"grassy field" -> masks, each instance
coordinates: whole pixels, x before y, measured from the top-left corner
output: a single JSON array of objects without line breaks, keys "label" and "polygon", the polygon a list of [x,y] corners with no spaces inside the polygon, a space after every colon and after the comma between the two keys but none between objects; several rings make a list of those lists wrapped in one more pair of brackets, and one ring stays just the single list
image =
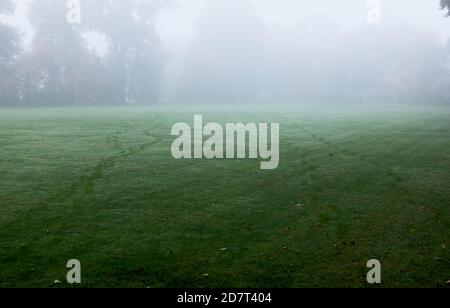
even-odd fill
[{"label": "grassy field", "polygon": [[[82,287],[369,287],[366,281],[366,262],[374,257],[382,262],[382,287],[446,287],[450,276],[450,109],[392,107],[382,112],[367,107],[308,109],[275,110],[178,108],[177,113],[160,108],[51,109],[2,109],[0,115],[0,287],[70,287],[65,281],[67,260],[74,259],[82,261]],[[260,171],[258,160],[174,160],[170,154],[172,124],[180,121],[192,122],[194,112],[203,114],[206,122],[279,122],[281,126],[280,168],[270,171]]]}]

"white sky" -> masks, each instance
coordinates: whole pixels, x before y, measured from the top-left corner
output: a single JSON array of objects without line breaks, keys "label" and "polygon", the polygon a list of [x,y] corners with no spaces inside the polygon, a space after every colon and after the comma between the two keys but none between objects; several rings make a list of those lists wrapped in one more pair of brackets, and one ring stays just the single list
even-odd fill
[{"label": "white sky", "polygon": [[[356,27],[365,21],[367,12],[367,0],[325,0],[321,1],[303,0],[252,0],[258,12],[270,27],[290,27],[295,25],[296,21],[304,16],[311,15],[324,14],[336,20],[341,24],[350,27]],[[381,0],[382,21],[391,23],[402,22],[418,26],[436,33],[442,42],[446,42],[450,37],[450,18],[443,18],[444,11],[439,10],[439,0]],[[161,12],[158,19],[157,28],[165,45],[167,50],[175,52],[184,49],[192,38],[196,19],[208,0],[175,0],[177,5]],[[0,15],[0,20],[17,27],[25,34],[25,45],[30,42],[33,35],[26,14],[26,7],[32,0],[14,0],[18,4],[15,15],[6,17]]]},{"label": "white sky", "polygon": [[[260,16],[272,27],[278,28],[283,27],[291,27],[295,25],[298,19],[308,15],[324,14],[336,20],[341,24],[351,28],[366,22],[367,10],[367,0],[325,0],[321,1],[305,0],[251,0],[257,9]],[[436,33],[442,42],[446,42],[450,37],[450,18],[443,18],[444,12],[439,9],[439,0],[381,0],[382,22],[396,23],[401,22],[418,26],[429,31]],[[159,16],[158,29],[167,46],[171,49],[178,49],[191,39],[194,32],[195,20],[208,0],[177,0],[177,9],[166,10]]]}]

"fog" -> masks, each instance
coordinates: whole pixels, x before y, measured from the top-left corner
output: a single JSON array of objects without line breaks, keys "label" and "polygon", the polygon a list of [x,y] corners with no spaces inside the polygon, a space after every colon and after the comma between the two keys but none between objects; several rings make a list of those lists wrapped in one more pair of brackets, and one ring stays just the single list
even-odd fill
[{"label": "fog", "polygon": [[346,0],[342,1],[270,0],[68,0],[18,0],[13,3],[8,0],[0,0],[1,21],[0,82],[0,106],[82,105],[231,104],[359,104],[450,105],[450,21],[438,0]]}]

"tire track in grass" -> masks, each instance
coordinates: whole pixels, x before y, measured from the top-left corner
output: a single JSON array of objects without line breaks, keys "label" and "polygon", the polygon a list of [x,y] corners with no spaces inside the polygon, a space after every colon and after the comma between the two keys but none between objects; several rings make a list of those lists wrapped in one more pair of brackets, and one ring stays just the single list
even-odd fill
[{"label": "tire track in grass", "polygon": [[[313,131],[306,126],[295,122],[296,120],[287,119],[288,124],[297,128],[307,136],[320,143],[326,146],[326,148],[339,152],[372,166],[381,171],[395,182],[396,190],[406,195],[410,195],[412,190],[400,183],[405,180],[389,168],[386,167],[349,150],[345,149]],[[335,230],[336,237],[329,239],[330,243],[335,242],[335,249],[330,250],[329,254],[329,258],[339,260],[346,259],[352,256],[356,256],[357,257],[366,253],[364,245],[360,246],[359,242],[361,239],[356,235],[358,246],[353,245],[348,247],[346,243],[351,242],[355,243],[355,236],[352,232],[347,223],[339,220],[335,220],[332,226]],[[325,225],[328,221],[328,212],[319,212],[314,214],[322,225]],[[336,205],[332,211],[338,211],[339,209]],[[406,235],[401,231],[396,231],[397,234]],[[357,225],[353,225],[353,228],[361,228]],[[395,246],[396,242],[390,244]],[[370,216],[374,218],[378,216]]]},{"label": "tire track in grass", "polygon": [[[67,218],[67,211],[62,212],[48,211],[49,204],[63,202],[75,195],[79,191],[83,192],[83,187],[86,194],[92,192],[95,181],[101,178],[107,170],[111,169],[119,162],[132,156],[140,153],[150,148],[163,140],[163,134],[159,132],[163,125],[163,121],[157,119],[156,124],[151,128],[143,131],[144,136],[154,139],[137,146],[132,146],[118,154],[110,156],[100,160],[89,175],[81,176],[66,189],[62,189],[51,195],[45,200],[40,201],[37,205],[24,210],[21,215],[16,215],[10,220],[2,223],[2,227],[10,230],[16,230],[23,227],[25,221],[27,224],[27,229],[33,228],[36,232],[30,235],[27,241],[33,242],[39,240],[39,236],[42,236],[42,232],[43,228],[47,228],[44,237],[55,232],[54,230],[50,233],[49,229],[57,229],[60,233],[62,227],[60,222]],[[20,255],[19,251],[7,252],[11,255],[15,254]],[[45,217],[41,214],[45,212]]]},{"label": "tire track in grass", "polygon": [[305,127],[305,125],[294,122],[295,120],[285,118],[288,124],[292,125],[300,129],[304,133],[320,143],[324,144],[326,146],[331,148],[335,151],[340,152],[355,158],[362,162],[367,163],[383,171],[387,175],[398,183],[404,182],[404,178],[399,175],[393,170],[377,163],[369,160],[362,156],[345,149],[343,149],[325,138],[317,134]]},{"label": "tire track in grass", "polygon": [[[400,183],[404,181],[404,178],[399,175],[393,170],[374,162],[369,160],[362,156],[345,149],[343,149],[332,142],[308,129],[304,124],[300,124],[295,121],[299,121],[296,119],[284,117],[279,118],[284,121],[288,124],[298,128],[304,133],[313,139],[326,146],[331,148],[335,151],[343,153],[349,156],[354,157],[359,160],[363,162],[371,165],[379,169],[380,169],[397,183]],[[254,119],[259,119],[254,115],[246,113],[247,116]],[[404,188],[401,189],[406,192],[408,191]],[[372,130],[378,129],[377,127]],[[408,120],[404,122],[409,122]],[[308,164],[312,166],[314,165]],[[305,162],[305,160],[302,161]]]},{"label": "tire track in grass", "polygon": [[118,131],[113,134],[108,136],[107,136],[106,140],[106,144],[110,145],[115,149],[119,149],[122,147],[120,142],[119,139],[120,135],[124,134],[122,133],[124,132]]},{"label": "tire track in grass", "polygon": [[51,202],[56,201],[61,202],[73,196],[77,191],[82,190],[87,194],[93,193],[95,182],[103,177],[106,171],[111,169],[119,162],[127,159],[132,156],[139,154],[162,141],[162,136],[151,132],[162,127],[163,123],[161,122],[154,127],[144,131],[143,134],[147,137],[153,138],[154,140],[145,143],[138,146],[129,147],[118,154],[101,159],[90,174],[82,176],[68,187],[63,193],[59,193],[50,199]]}]

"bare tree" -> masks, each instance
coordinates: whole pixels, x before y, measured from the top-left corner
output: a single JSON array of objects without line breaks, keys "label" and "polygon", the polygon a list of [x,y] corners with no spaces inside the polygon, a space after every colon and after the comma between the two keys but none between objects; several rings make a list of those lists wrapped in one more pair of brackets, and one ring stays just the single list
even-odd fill
[{"label": "bare tree", "polygon": [[[19,51],[19,37],[17,31],[12,27],[5,25],[0,22],[0,99],[0,105],[7,105],[12,104],[16,96],[16,76],[14,68],[14,64]],[[0,0],[0,13],[9,14],[14,11],[14,3],[9,0]]]},{"label": "bare tree", "polygon": [[441,0],[441,7],[443,10],[447,10],[447,16],[450,16],[450,0]]}]

